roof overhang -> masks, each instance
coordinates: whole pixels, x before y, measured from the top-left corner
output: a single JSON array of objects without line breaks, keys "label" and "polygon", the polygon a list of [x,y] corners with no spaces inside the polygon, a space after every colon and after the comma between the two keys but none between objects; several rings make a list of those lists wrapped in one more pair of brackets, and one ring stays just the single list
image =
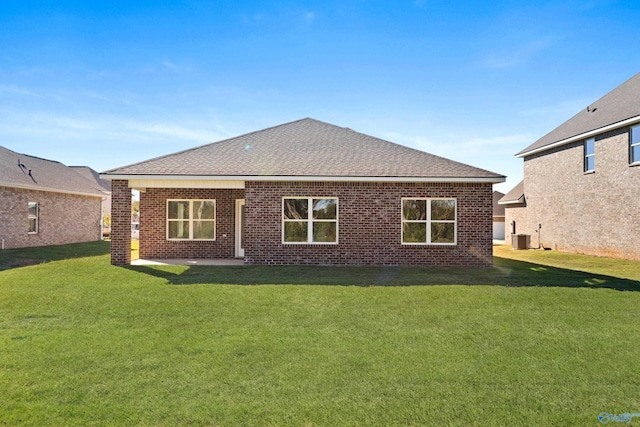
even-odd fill
[{"label": "roof overhang", "polygon": [[44,186],[32,186],[20,184],[6,183],[0,182],[0,187],[15,188],[25,190],[37,191],[41,191],[60,194],[65,194],[81,196],[90,197],[101,198],[101,199],[106,197],[106,194],[87,193],[83,192],[74,191],[43,187]]},{"label": "roof overhang", "polygon": [[508,205],[521,204],[525,203],[525,198],[523,194],[522,196],[517,199],[514,200],[498,201],[499,206],[500,205]]},{"label": "roof overhang", "polygon": [[618,122],[583,133],[534,149],[516,154],[515,157],[521,158],[545,151],[580,140],[589,138],[599,134],[603,133],[622,127],[640,123],[640,116],[636,116],[631,118]]},{"label": "roof overhang", "polygon": [[475,183],[500,183],[506,181],[506,177],[502,176],[492,177],[421,177],[355,176],[265,176],[267,175],[225,176],[189,175],[150,175],[128,174],[101,174],[100,178],[108,180],[151,181],[185,181],[234,182],[257,181],[304,182],[316,182],[320,181],[333,182],[423,182],[427,183],[438,182]]}]

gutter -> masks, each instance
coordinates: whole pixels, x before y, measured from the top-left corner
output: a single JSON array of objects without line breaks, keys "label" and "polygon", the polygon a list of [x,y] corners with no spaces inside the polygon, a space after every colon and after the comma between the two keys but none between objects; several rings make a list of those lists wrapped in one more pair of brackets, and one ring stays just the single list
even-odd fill
[{"label": "gutter", "polygon": [[538,148],[516,154],[514,157],[521,158],[544,151],[573,142],[591,137],[605,132],[636,123],[640,123],[640,116],[637,116],[612,124],[576,135]]},{"label": "gutter", "polygon": [[337,182],[423,182],[427,183],[436,182],[482,183],[501,183],[506,181],[506,176],[490,177],[381,177],[367,176],[363,177],[351,176],[269,176],[243,175],[239,176],[229,175],[218,176],[196,175],[163,175],[157,174],[153,175],[135,174],[100,174],[100,178],[108,180],[166,180],[185,181],[189,180],[196,181],[276,181],[293,182],[297,181],[308,182],[320,181]]},{"label": "gutter", "polygon": [[515,200],[502,201],[498,201],[498,204],[501,205],[505,205],[520,204],[524,203],[524,195],[519,198]]},{"label": "gutter", "polygon": [[73,191],[57,189],[50,188],[39,186],[38,187],[34,186],[16,184],[8,183],[4,183],[0,182],[0,186],[10,188],[15,188],[36,191],[41,191],[62,194],[67,194],[84,196],[91,197],[102,198],[103,194],[88,193],[77,191]]}]

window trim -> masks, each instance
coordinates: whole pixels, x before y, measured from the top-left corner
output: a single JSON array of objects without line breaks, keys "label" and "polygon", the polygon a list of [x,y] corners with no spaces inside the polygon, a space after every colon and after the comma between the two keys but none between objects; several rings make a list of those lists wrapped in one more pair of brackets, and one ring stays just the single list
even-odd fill
[{"label": "window trim", "polygon": [[[166,231],[166,241],[216,241],[217,227],[217,203],[216,199],[167,199],[166,202],[165,225]],[[169,226],[170,222],[188,221],[183,219],[169,219],[169,206],[170,202],[189,202],[189,220],[188,218],[189,228],[189,238],[169,238]],[[194,202],[214,202],[214,208],[213,219],[201,219],[197,220],[194,218],[193,211]],[[193,230],[194,222],[198,221],[213,222],[213,238],[203,239],[197,239],[193,238]]]},{"label": "window trim", "polygon": [[[432,246],[457,246],[457,236],[458,226],[457,215],[458,207],[457,198],[453,197],[402,197],[401,202],[400,217],[401,221],[400,226],[400,240],[402,245],[414,246],[415,245],[423,246],[427,245]],[[455,205],[455,215],[453,220],[431,220],[431,201],[436,200],[443,200],[454,201]],[[404,200],[422,200],[426,201],[426,220],[404,220]],[[454,237],[453,242],[431,242],[431,224],[435,223],[454,223]],[[404,242],[404,236],[403,232],[405,223],[426,223],[426,242]]]},{"label": "window trim", "polygon": [[[595,172],[595,137],[590,137],[592,138],[585,139],[583,145],[583,172],[586,173],[591,173]],[[593,143],[593,153],[589,154],[587,154],[587,148],[588,144],[591,140]],[[593,158],[593,167],[592,169],[588,169],[588,159],[589,157]]]},{"label": "window trim", "polygon": [[[281,238],[282,244],[291,245],[339,245],[339,198],[334,196],[282,196],[281,217]],[[290,200],[293,199],[306,199],[308,204],[307,215],[307,219],[303,220],[286,219],[284,214],[285,210],[285,200]],[[313,200],[319,200],[322,199],[331,199],[336,201],[336,219],[313,219]],[[321,222],[334,223],[336,224],[336,242],[318,242],[312,241],[313,237],[313,223],[321,223]],[[295,242],[285,241],[285,222],[301,222],[303,221],[307,222],[307,242]]]},{"label": "window trim", "polygon": [[[37,202],[28,202],[28,209],[27,214],[28,212],[27,219],[28,217],[27,226],[27,234],[34,235],[39,233],[39,203]],[[30,231],[29,228],[29,221],[33,219],[34,221],[35,219],[35,231]],[[31,209],[31,205],[34,205],[35,209],[35,215],[33,215],[28,211]]]},{"label": "window trim", "polygon": [[633,143],[633,136],[634,128],[639,134],[640,132],[640,125],[635,125],[637,126],[631,126],[629,130],[629,164],[632,165],[640,165],[640,156],[636,159],[634,159],[633,154],[633,148],[636,147],[640,147],[640,137],[636,143]]}]

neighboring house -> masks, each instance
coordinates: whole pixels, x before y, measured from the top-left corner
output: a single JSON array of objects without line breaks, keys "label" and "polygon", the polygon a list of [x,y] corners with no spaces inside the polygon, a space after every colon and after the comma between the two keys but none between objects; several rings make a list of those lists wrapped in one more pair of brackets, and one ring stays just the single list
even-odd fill
[{"label": "neighboring house", "polygon": [[131,189],[140,190],[140,258],[226,258],[243,257],[246,264],[450,265],[492,266],[492,184],[505,181],[504,176],[312,119],[303,119],[289,123],[105,172],[101,176],[112,181],[112,263],[118,265],[130,264]]},{"label": "neighboring house", "polygon": [[0,247],[5,249],[64,244],[100,240],[101,236],[101,202],[104,195],[94,187],[92,183],[70,168],[61,163],[14,152],[0,146]]},{"label": "neighboring house", "polygon": [[94,187],[102,192],[104,195],[102,202],[102,235],[107,237],[110,233],[111,215],[111,182],[100,177],[98,172],[87,166],[69,166],[74,170],[82,175],[83,177],[92,182]]},{"label": "neighboring house", "polygon": [[505,209],[504,205],[498,203],[505,194],[494,190],[493,195],[493,240],[505,240]]},{"label": "neighboring house", "polygon": [[530,247],[555,249],[563,251],[640,260],[640,222],[637,218],[640,207],[638,192],[640,188],[640,72],[581,111],[573,117],[516,155],[524,160],[524,180],[505,196],[500,203],[506,206],[507,242],[515,234],[529,235]]}]

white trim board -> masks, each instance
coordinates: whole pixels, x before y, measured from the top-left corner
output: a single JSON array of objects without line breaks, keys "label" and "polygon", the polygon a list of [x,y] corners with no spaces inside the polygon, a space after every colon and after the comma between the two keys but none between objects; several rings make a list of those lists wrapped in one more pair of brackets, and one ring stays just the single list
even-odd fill
[{"label": "white trim board", "polygon": [[201,182],[197,188],[244,188],[244,181],[305,182],[409,182],[442,183],[450,182],[461,183],[499,183],[507,181],[505,176],[492,177],[382,177],[368,176],[364,177],[342,176],[225,176],[171,175],[140,175],[118,174],[101,174],[100,178],[108,180],[130,180],[129,187],[135,187],[131,182],[136,182],[135,186],[155,188],[167,188],[168,183],[175,186],[170,188],[194,188],[195,182]]}]

